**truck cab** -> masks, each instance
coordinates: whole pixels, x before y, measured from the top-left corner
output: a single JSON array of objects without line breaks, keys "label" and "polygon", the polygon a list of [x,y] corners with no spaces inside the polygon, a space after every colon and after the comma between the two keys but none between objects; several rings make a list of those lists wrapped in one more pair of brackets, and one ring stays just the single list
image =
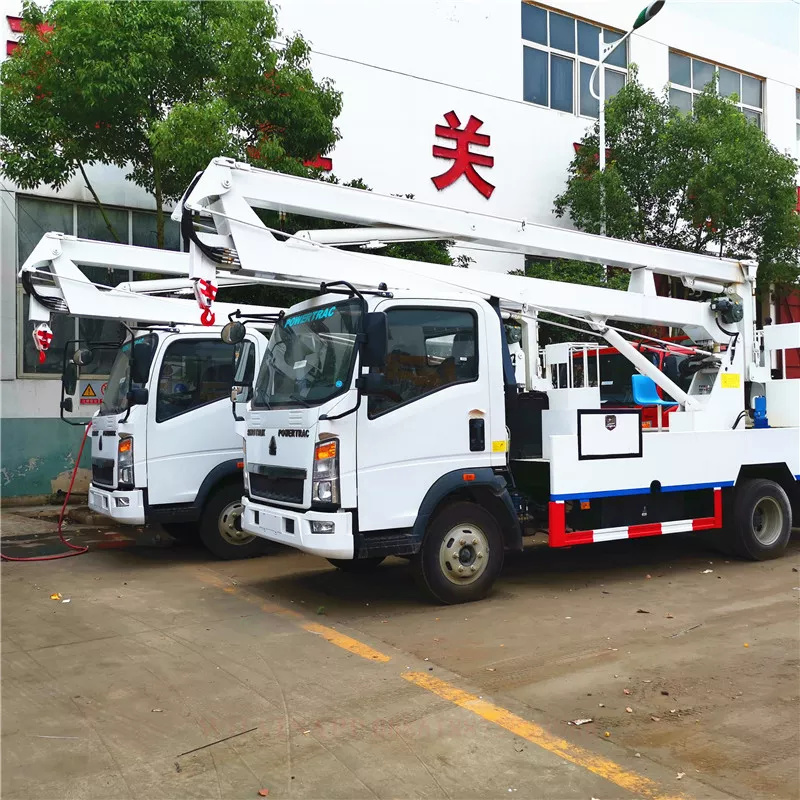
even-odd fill
[{"label": "truck cab", "polygon": [[100,407],[91,424],[92,477],[89,492],[89,507],[121,523],[135,525],[157,522],[178,539],[199,538],[212,553],[221,558],[249,557],[262,552],[262,542],[240,528],[243,453],[241,436],[234,430],[230,401],[231,387],[235,377],[241,383],[251,383],[256,365],[265,351],[266,337],[253,327],[248,329],[246,339],[233,349],[220,339],[219,328],[203,329],[196,326],[138,329],[120,346],[115,358]]}]

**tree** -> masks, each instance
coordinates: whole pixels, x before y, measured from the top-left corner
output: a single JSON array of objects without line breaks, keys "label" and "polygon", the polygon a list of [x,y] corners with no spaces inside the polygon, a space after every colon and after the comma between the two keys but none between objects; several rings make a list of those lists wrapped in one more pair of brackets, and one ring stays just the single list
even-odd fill
[{"label": "tree", "polygon": [[341,97],[329,80],[315,81],[309,67],[309,47],[299,34],[289,38],[284,46],[272,46],[279,33],[274,8],[263,0],[245,0],[218,2],[154,0],[55,0],[43,11],[31,1],[23,6],[23,44],[2,64],[3,126],[0,147],[3,174],[27,190],[45,182],[58,190],[79,171],[102,212],[102,202],[87,178],[84,166],[98,162],[127,168],[127,178],[150,193],[156,199],[158,246],[163,246],[164,205],[178,198],[196,173],[215,156],[228,156],[260,166],[300,175],[313,174],[303,163],[329,151],[340,136],[333,122],[341,111]]},{"label": "tree", "polygon": [[800,277],[800,217],[796,212],[796,161],[778,152],[761,131],[736,108],[736,96],[729,99],[718,96],[715,79],[694,101],[693,112],[685,114],[670,106],[667,95],[659,96],[641,86],[633,69],[630,82],[606,104],[606,139],[609,160],[604,174],[598,170],[598,125],[587,132],[570,165],[566,190],[555,199],[555,213],[560,217],[567,214],[578,228],[600,234],[604,215],[607,235],[672,248],[735,258],[753,258],[759,262],[759,283],[792,282]]}]

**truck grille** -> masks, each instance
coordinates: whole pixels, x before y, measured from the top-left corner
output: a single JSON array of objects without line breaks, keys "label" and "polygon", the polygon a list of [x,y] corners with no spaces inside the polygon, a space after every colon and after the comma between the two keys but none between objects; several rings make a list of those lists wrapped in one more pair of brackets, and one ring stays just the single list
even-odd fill
[{"label": "truck grille", "polygon": [[113,488],[114,482],[114,459],[106,459],[94,458],[92,461],[92,482],[99,485]]},{"label": "truck grille", "polygon": [[253,496],[263,499],[296,504],[302,504],[306,470],[281,467],[272,467],[252,464],[248,465],[250,484],[250,491]]}]

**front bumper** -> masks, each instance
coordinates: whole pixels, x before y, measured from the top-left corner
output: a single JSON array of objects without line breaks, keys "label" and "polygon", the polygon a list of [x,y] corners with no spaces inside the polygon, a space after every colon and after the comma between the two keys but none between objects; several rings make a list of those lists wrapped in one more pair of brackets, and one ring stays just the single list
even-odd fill
[{"label": "front bumper", "polygon": [[[347,511],[329,512],[307,511],[299,512],[254,502],[248,498],[243,498],[244,508],[241,519],[243,530],[270,541],[282,543],[306,552],[328,558],[352,559],[354,554],[354,545],[352,529],[352,513]],[[333,533],[311,533],[311,521],[333,522],[335,527]]]},{"label": "front bumper", "polygon": [[110,491],[99,488],[90,483],[88,497],[88,505],[91,510],[111,518],[118,522],[131,525],[143,525],[145,521],[145,510],[143,494],[142,490],[125,491],[117,490]]}]

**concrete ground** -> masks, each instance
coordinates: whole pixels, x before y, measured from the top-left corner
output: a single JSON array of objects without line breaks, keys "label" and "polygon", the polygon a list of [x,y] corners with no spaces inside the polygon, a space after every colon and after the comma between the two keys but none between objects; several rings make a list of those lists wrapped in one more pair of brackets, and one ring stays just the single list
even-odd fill
[{"label": "concrete ground", "polygon": [[[174,546],[157,532],[109,532],[77,528],[69,535],[92,546],[88,554],[58,561],[2,564],[2,798],[250,798],[267,789],[270,797],[323,798],[634,798],[797,798],[800,794],[799,654],[800,538],[795,537],[786,558],[760,564],[727,560],[690,537],[671,536],[555,551],[536,546],[509,560],[491,598],[458,608],[433,606],[421,599],[402,560],[389,560],[370,576],[347,576],[316,558],[285,550],[245,562],[214,562],[200,548]],[[15,519],[2,512],[3,553],[30,555],[60,550],[50,529],[14,538]]]}]

